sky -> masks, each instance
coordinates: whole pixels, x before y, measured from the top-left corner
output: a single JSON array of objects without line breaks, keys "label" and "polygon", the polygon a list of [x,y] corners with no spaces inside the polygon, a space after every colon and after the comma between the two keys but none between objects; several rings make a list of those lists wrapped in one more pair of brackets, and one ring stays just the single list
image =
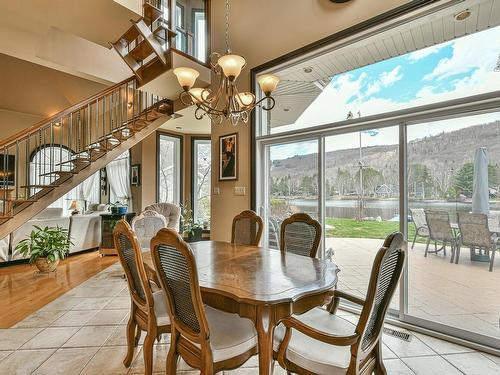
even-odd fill
[{"label": "sky", "polygon": [[[273,133],[299,129],[345,120],[350,110],[357,118],[358,110],[362,116],[372,115],[494,91],[500,89],[500,72],[494,71],[500,52],[500,27],[496,27],[414,52],[334,76],[330,83],[316,99],[302,114],[293,125],[276,128]],[[444,130],[451,131],[471,125],[500,119],[500,112],[466,118],[441,121],[426,125],[413,126],[408,129],[409,140],[440,133]],[[288,158],[297,155],[317,152],[316,142],[274,146],[271,150],[272,160]],[[363,146],[398,143],[398,128],[379,129],[378,136],[362,135]],[[326,142],[326,151],[359,147],[359,132],[333,137]]]}]

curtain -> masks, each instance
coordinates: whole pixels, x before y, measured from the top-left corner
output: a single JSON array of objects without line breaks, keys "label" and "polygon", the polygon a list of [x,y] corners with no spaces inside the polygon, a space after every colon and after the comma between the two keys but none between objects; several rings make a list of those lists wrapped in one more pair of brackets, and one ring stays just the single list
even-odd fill
[{"label": "curtain", "polygon": [[106,166],[107,178],[110,188],[110,202],[114,203],[117,201],[128,204],[130,209],[132,210],[131,203],[130,170],[130,164],[128,151],[110,163]]},{"label": "curtain", "polygon": [[91,176],[84,181],[79,185],[80,189],[80,198],[89,204],[94,203],[100,203],[99,176],[99,172],[97,172]]}]

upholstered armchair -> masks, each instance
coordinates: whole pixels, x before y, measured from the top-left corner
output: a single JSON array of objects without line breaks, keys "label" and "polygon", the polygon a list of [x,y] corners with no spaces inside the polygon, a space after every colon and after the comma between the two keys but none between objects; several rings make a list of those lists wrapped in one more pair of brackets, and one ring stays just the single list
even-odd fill
[{"label": "upholstered armchair", "polygon": [[176,205],[169,203],[156,203],[145,207],[144,211],[145,210],[151,210],[156,212],[164,216],[166,220],[167,228],[171,228],[177,230],[179,229],[179,223],[181,211],[180,207]]}]

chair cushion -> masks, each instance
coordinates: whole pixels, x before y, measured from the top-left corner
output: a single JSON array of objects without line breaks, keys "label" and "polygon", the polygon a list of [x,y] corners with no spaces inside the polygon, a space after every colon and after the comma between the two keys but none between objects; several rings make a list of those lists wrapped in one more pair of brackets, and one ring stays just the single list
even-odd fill
[{"label": "chair cushion", "polygon": [[160,291],[153,292],[154,306],[157,322],[157,326],[162,326],[169,325],[170,323],[167,306],[167,298],[163,290],[158,290]]},{"label": "chair cushion", "polygon": [[218,362],[224,360],[240,355],[251,349],[257,345],[257,340],[256,331],[253,322],[248,319],[242,318],[235,314],[224,312],[205,305],[206,316],[209,325],[210,335],[210,341],[213,354],[214,362]]},{"label": "chair cushion", "polygon": [[[292,330],[292,334],[286,355],[287,359],[297,365],[307,370],[320,375],[331,375],[346,374],[351,359],[350,346],[335,346],[324,343],[309,337],[296,330]],[[355,326],[351,323],[321,308],[315,308],[305,314],[293,317],[309,326],[328,334],[341,335],[349,335],[353,334],[355,330]],[[274,342],[274,350],[277,351],[285,334],[285,327],[281,324],[275,329]]]}]

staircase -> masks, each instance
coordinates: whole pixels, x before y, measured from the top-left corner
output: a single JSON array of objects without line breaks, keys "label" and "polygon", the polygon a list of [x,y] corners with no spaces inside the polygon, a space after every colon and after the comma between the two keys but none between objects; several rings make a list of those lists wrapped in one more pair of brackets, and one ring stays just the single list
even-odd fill
[{"label": "staircase", "polygon": [[[146,137],[167,121],[173,114],[172,101],[138,90],[135,76],[124,81],[55,115],[48,119],[10,137],[0,143],[0,240],[110,162]],[[59,155],[50,155],[44,162],[34,166],[30,162],[31,155],[46,146],[60,146],[70,151]]]},{"label": "staircase", "polygon": [[162,0],[146,0],[143,4],[143,17],[137,21],[132,21],[131,27],[115,42],[111,44],[136,76],[142,85],[153,79],[161,73],[170,69],[171,64],[168,52],[171,46],[171,42],[177,33],[169,27],[168,22],[164,17],[164,6]]}]

